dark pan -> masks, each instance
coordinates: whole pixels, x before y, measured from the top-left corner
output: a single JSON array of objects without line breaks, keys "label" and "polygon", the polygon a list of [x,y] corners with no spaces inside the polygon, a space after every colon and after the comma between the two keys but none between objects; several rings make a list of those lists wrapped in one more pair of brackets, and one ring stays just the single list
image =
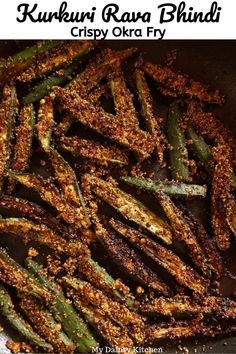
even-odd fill
[{"label": "dark pan", "polygon": [[[236,68],[235,64],[236,58],[236,41],[105,41],[100,44],[104,47],[109,47],[119,49],[134,46],[139,48],[144,54],[145,58],[153,62],[162,63],[165,61],[167,53],[173,50],[177,50],[177,59],[175,65],[176,69],[188,74],[194,79],[198,80],[210,85],[211,87],[220,89],[226,95],[226,104],[222,107],[213,107],[218,116],[231,131],[236,135],[236,126],[235,122],[236,116]],[[187,347],[190,353],[198,352],[217,353],[236,353],[236,337],[229,338],[211,339],[203,339],[182,341],[181,348],[178,341],[173,342],[167,341],[159,343],[165,353],[184,352],[183,347]],[[0,41],[0,57],[11,54],[20,48],[31,43],[28,41]],[[9,241],[6,237],[4,241],[0,240],[0,245],[8,246],[15,258],[20,261],[26,256],[26,250],[17,241],[12,238]],[[230,279],[226,278],[222,282],[222,290],[225,295],[230,296],[236,286],[236,282]],[[231,271],[236,273],[235,243],[231,247],[231,251],[226,254],[227,262],[230,266]],[[197,203],[190,203],[196,214],[204,217],[206,212],[206,208],[202,208],[202,205]],[[8,337],[4,334],[0,334],[0,353],[4,354],[8,352],[5,348],[4,343]],[[37,156],[33,161],[37,171],[40,156]],[[27,196],[27,192],[21,190],[19,194]],[[39,201],[30,194],[32,200]],[[11,337],[15,338],[14,334],[10,330]]]}]

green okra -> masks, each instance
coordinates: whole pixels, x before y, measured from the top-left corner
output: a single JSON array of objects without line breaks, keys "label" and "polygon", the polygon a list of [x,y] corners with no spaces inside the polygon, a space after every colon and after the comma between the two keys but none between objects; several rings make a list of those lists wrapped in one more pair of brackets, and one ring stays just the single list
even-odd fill
[{"label": "green okra", "polygon": [[93,327],[100,337],[101,337],[112,347],[121,347],[125,346],[125,348],[132,348],[134,344],[133,340],[129,335],[127,328],[123,328],[117,324],[106,315],[104,316],[99,309],[87,304],[87,302],[80,298],[77,293],[76,289],[71,289],[67,291],[68,296],[72,298],[75,305],[80,314],[84,316],[87,322]]},{"label": "green okra", "polygon": [[121,177],[120,179],[130,185],[136,187],[140,189],[145,190],[152,192],[159,190],[173,197],[178,198],[182,198],[201,197],[206,198],[207,188],[205,185],[189,184],[183,183],[155,181],[143,178],[137,177],[127,177]]},{"label": "green okra", "polygon": [[26,259],[26,266],[29,271],[38,281],[41,284],[53,293],[56,299],[51,303],[50,308],[52,312],[55,319],[61,323],[63,329],[67,335],[75,344],[78,349],[82,352],[90,352],[92,348],[97,346],[97,342],[89,331],[86,324],[82,319],[75,311],[73,307],[64,294],[62,290],[59,285],[54,282],[54,281],[43,274],[43,268],[36,262],[30,259]]},{"label": "green okra", "polygon": [[185,181],[189,179],[188,156],[188,152],[186,146],[186,142],[183,130],[182,129],[179,124],[180,113],[178,105],[174,103],[170,105],[167,121],[167,133],[168,141],[170,145],[169,157],[172,177],[174,179]]},{"label": "green okra", "polygon": [[98,309],[102,316],[106,316],[122,327],[130,326],[129,327],[131,337],[140,342],[140,335],[143,341],[143,336],[144,322],[141,316],[137,313],[128,309],[125,305],[113,300],[101,291],[96,288],[89,283],[78,278],[70,277],[64,277],[63,280],[65,284],[71,287],[76,290],[76,295],[83,301],[86,297],[86,301],[88,305],[93,306]]},{"label": "green okra", "polygon": [[[191,138],[192,144],[192,148],[195,155],[204,166],[204,167],[211,176],[212,172],[212,168],[210,164],[212,160],[212,157],[211,148],[200,135],[199,136],[191,125],[187,129],[187,135],[190,140]],[[232,181],[231,183],[233,188],[236,188],[236,176],[233,172],[232,177]]]},{"label": "green okra", "polygon": [[59,40],[54,40],[52,41],[46,41],[37,43],[34,45],[30,47],[28,47],[17,53],[5,60],[4,64],[0,64],[0,68],[5,66],[6,63],[12,64],[16,64],[25,60],[30,59],[31,59],[37,55],[49,50],[59,45],[62,42]]},{"label": "green okra", "polygon": [[79,93],[83,97],[87,96],[90,90],[97,86],[103,78],[105,78],[109,72],[113,64],[119,62],[123,62],[135,52],[137,48],[129,48],[124,50],[118,51],[113,51],[109,49],[106,49],[99,53],[95,59],[80,73],[69,83],[68,87],[73,89],[74,91]]},{"label": "green okra", "polygon": [[93,192],[123,215],[125,218],[133,221],[137,224],[143,227],[168,244],[171,244],[172,240],[172,233],[168,224],[158,217],[139,201],[115,186],[111,183],[91,175],[85,175],[84,179],[88,184]]},{"label": "green okra", "polygon": [[11,327],[12,327],[19,332],[21,336],[35,346],[44,349],[45,351],[52,350],[53,350],[53,347],[37,334],[27,322],[15,311],[13,303],[9,294],[5,288],[0,284],[0,312],[3,317],[7,320]]},{"label": "green okra", "polygon": [[27,82],[31,81],[34,79],[41,77],[46,74],[56,71],[61,68],[73,61],[80,59],[88,53],[94,46],[92,41],[88,41],[82,40],[84,41],[73,41],[63,42],[56,48],[46,52],[40,59],[40,61],[33,61],[20,76],[16,79],[20,81]]},{"label": "green okra", "polygon": [[113,297],[117,300],[123,303],[128,307],[133,309],[135,308],[134,303],[134,297],[131,293],[129,288],[119,279],[114,279],[108,272],[89,256],[87,257],[82,257],[82,259],[78,259],[78,265],[80,274],[86,277],[88,281],[99,289],[103,291],[107,294]]},{"label": "green okra", "polygon": [[52,91],[53,87],[63,85],[70,77],[77,68],[78,66],[78,62],[74,62],[64,69],[63,68],[63,72],[61,75],[61,71],[57,73],[57,72],[48,77],[44,79],[34,86],[31,90],[22,100],[23,104],[26,104],[33,103],[39,100],[45,96]]},{"label": "green okra", "polygon": [[46,302],[54,300],[50,291],[46,287],[41,285],[31,276],[29,272],[7,255],[4,250],[0,249],[0,278],[2,282],[7,284],[19,290],[27,295],[33,295],[39,298],[43,298]]},{"label": "green okra", "polygon": [[0,78],[1,82],[7,82],[11,80],[15,80],[23,71],[28,69],[29,65],[41,54],[59,45],[62,41],[58,41],[47,41],[39,42],[32,46],[28,47],[12,56],[8,58],[1,61],[0,64]]},{"label": "green okra", "polygon": [[51,313],[43,306],[43,304],[38,301],[34,298],[29,296],[25,297],[20,297],[20,306],[26,315],[28,319],[32,324],[39,335],[41,336],[51,344],[56,351],[61,352],[66,352],[71,353],[75,348],[75,346],[71,339],[65,334],[61,328],[61,324],[55,320]]}]

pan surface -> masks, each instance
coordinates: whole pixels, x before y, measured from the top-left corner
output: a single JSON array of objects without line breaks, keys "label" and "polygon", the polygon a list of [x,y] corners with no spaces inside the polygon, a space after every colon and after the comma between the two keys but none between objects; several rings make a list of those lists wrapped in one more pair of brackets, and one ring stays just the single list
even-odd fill
[{"label": "pan surface", "polygon": [[[226,102],[223,107],[212,107],[217,115],[234,134],[236,137],[236,77],[236,41],[105,41],[100,44],[104,47],[108,47],[116,49],[121,49],[133,46],[139,48],[144,54],[145,58],[155,63],[164,63],[167,53],[173,50],[177,50],[177,58],[174,67],[184,73],[188,74],[194,79],[210,85],[211,87],[220,89],[226,95]],[[190,353],[199,353],[203,352],[210,353],[236,353],[236,337],[213,339],[192,340],[182,341],[181,347],[177,341],[169,343],[167,342],[159,343],[164,353],[168,353],[183,352],[182,347],[187,347]],[[29,44],[27,41],[0,41],[0,57],[9,55],[17,50],[17,49]],[[19,261],[25,257],[26,253],[23,247],[19,248],[19,244],[15,240],[10,240],[7,244],[11,250],[11,255],[14,255]],[[236,264],[235,249],[236,243],[234,243],[226,256],[232,272],[236,273]],[[229,296],[236,287],[236,282],[229,279],[224,279],[222,287],[224,294]],[[0,353],[3,354],[10,352],[5,348],[5,343],[8,336],[4,333],[0,333]],[[197,213],[204,213],[205,211],[196,206]],[[5,245],[4,241],[0,240],[0,245]],[[14,338],[14,333],[10,332],[11,338]],[[38,164],[37,158],[34,163]]]}]

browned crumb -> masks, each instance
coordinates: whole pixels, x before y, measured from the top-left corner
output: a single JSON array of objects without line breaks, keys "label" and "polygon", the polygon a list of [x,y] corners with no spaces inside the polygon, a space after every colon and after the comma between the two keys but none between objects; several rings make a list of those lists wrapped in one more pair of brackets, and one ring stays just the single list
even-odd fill
[{"label": "browned crumb", "polygon": [[25,353],[28,353],[32,352],[32,348],[28,343],[22,342],[17,342],[7,341],[6,343],[6,347],[14,354],[16,354],[22,351]]},{"label": "browned crumb", "polygon": [[30,247],[28,251],[28,256],[30,257],[34,257],[38,256],[39,253],[38,252],[35,248],[31,247]]}]

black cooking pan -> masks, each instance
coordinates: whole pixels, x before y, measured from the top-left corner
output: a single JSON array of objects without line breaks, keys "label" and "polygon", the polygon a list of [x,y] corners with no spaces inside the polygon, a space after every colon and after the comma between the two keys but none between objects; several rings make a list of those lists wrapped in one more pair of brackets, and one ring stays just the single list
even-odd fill
[{"label": "black cooking pan", "polygon": [[[226,95],[226,104],[222,107],[212,107],[217,115],[232,132],[236,135],[236,126],[235,122],[236,116],[236,41],[104,41],[100,45],[107,47],[118,49],[134,46],[139,48],[144,53],[145,58],[155,63],[164,63],[167,53],[173,50],[177,50],[177,57],[175,67],[184,73],[187,73],[194,79],[210,85],[211,87],[220,89]],[[184,352],[183,347],[187,347],[190,353],[198,352],[217,353],[236,353],[236,337],[229,338],[203,339],[182,341],[182,345],[177,341],[173,342],[167,341],[159,343],[164,353],[171,352]],[[9,239],[0,240],[0,245],[8,247],[12,254],[19,261],[26,256],[26,251],[14,238]],[[18,49],[30,44],[28,41],[0,41],[0,57],[14,53]],[[236,282],[228,278],[222,279],[222,290],[225,295],[231,296],[236,286]],[[225,257],[229,265],[232,272],[236,273],[235,242]],[[0,354],[9,353],[4,344],[9,335],[2,333],[0,335]],[[190,206],[195,207],[195,212],[204,217],[206,209],[196,203]],[[12,337],[16,338],[14,333],[7,329],[7,333]],[[34,162],[38,169],[39,156]],[[34,200],[34,195],[31,194],[31,200]],[[156,97],[158,105],[158,97]]]}]

